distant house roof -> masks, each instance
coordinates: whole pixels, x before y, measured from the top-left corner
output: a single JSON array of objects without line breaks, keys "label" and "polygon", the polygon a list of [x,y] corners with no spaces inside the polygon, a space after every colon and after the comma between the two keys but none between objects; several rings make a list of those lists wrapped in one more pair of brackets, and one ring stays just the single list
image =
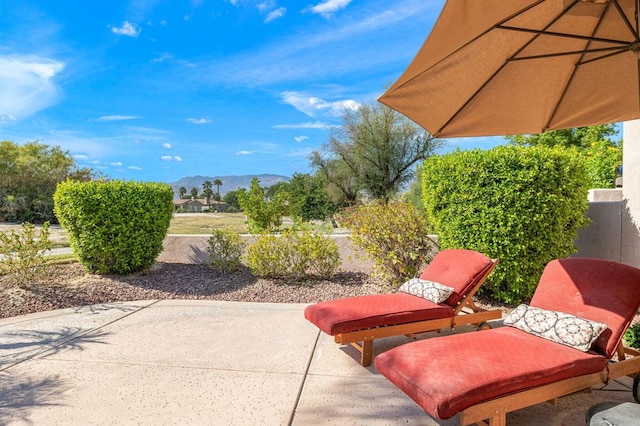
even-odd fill
[{"label": "distant house roof", "polygon": [[[207,202],[206,199],[202,199],[198,198],[198,199],[191,198],[189,199],[174,199],[173,202],[174,206],[183,206],[197,203],[202,205],[203,206],[207,206]],[[218,205],[226,205],[227,203],[221,201],[217,201],[213,199],[209,201],[211,206]]]}]

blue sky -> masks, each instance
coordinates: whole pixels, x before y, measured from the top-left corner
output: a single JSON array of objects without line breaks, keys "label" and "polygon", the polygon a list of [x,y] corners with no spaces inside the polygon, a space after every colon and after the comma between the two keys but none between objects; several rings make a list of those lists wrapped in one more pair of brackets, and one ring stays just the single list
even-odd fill
[{"label": "blue sky", "polygon": [[[340,124],[342,110],[373,101],[400,75],[425,40],[445,1],[441,0],[292,0],[95,0],[84,2],[73,0],[0,0],[0,139],[23,143],[36,140],[68,150],[80,166],[92,168],[116,179],[173,182],[185,176],[200,175],[216,176],[271,173],[289,176],[296,172],[309,173],[309,154],[327,141],[330,128]],[[476,147],[487,148],[503,142],[501,137],[448,140],[445,150]]]}]

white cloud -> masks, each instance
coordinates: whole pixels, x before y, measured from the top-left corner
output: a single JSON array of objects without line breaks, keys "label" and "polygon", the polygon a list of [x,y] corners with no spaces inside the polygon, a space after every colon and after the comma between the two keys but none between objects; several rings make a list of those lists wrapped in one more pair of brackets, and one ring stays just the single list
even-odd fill
[{"label": "white cloud", "polygon": [[252,154],[252,151],[245,150],[241,150],[241,151],[236,152],[236,155],[248,155]]},{"label": "white cloud", "polygon": [[120,167],[124,164],[121,162],[111,162],[110,165],[112,166],[119,167]]},{"label": "white cloud", "polygon": [[[336,81],[338,77],[358,75],[361,79],[372,73],[395,68],[401,63],[406,65],[415,56],[417,47],[424,41],[425,34],[419,29],[435,19],[442,3],[420,0],[399,0],[392,2],[377,1],[372,5],[363,1],[359,9],[354,9],[352,15],[343,20],[317,22],[313,26],[306,25],[300,29],[253,50],[239,52],[226,57],[222,60],[217,56],[212,56],[199,62],[189,70],[190,79],[200,83],[204,81],[218,85],[234,85],[254,87],[284,83],[316,81]],[[378,42],[370,43],[375,38]]]},{"label": "white cloud", "polygon": [[276,6],[276,2],[273,0],[266,0],[256,6],[261,13],[266,13],[267,11],[272,9]]},{"label": "white cloud", "polygon": [[174,59],[174,56],[171,54],[166,52],[151,60],[153,61],[151,62],[160,63]]},{"label": "white cloud", "polygon": [[264,23],[268,23],[275,20],[283,17],[286,13],[287,9],[285,7],[281,7],[277,9],[270,12],[266,17],[264,21]]},{"label": "white cloud", "polygon": [[178,162],[182,162],[184,160],[179,156],[174,156],[174,160]]},{"label": "white cloud", "polygon": [[328,129],[337,126],[331,124],[325,123],[318,121],[314,121],[316,122],[311,122],[295,124],[286,124],[274,125],[273,128],[284,129]]},{"label": "white cloud", "polygon": [[162,146],[163,148],[170,149],[172,148],[172,145],[169,143],[163,143]]},{"label": "white cloud", "polygon": [[165,161],[171,161],[182,162],[183,160],[180,156],[176,156],[164,155],[166,156],[161,156],[160,158]]},{"label": "white cloud", "polygon": [[309,139],[308,136],[297,136],[293,138],[295,139],[293,140],[296,140],[298,142],[303,142],[305,140]]},{"label": "white cloud", "polygon": [[87,155],[81,154],[80,154],[73,155],[73,158],[79,160],[88,160],[89,156]]},{"label": "white cloud", "polygon": [[191,123],[200,125],[203,124],[208,124],[212,122],[210,119],[202,118],[197,119],[195,118],[187,118],[186,121]]},{"label": "white cloud", "polygon": [[98,118],[98,120],[103,121],[117,121],[132,120],[138,119],[142,118],[138,116],[126,115],[109,115],[107,116],[102,116]]},{"label": "white cloud", "polygon": [[128,166],[127,169],[130,170],[134,170],[138,171],[143,170],[143,168],[136,166]]},{"label": "white cloud", "polygon": [[305,11],[309,11],[320,15],[326,18],[331,17],[333,13],[341,9],[345,8],[350,4],[352,0],[327,0],[314,6],[309,6],[303,10]]},{"label": "white cloud", "polygon": [[280,94],[285,103],[287,103],[293,106],[298,110],[314,118],[319,113],[331,116],[341,116],[345,110],[357,110],[360,106],[356,101],[348,100],[329,102],[313,96],[309,96],[303,93],[287,91]]},{"label": "white cloud", "polygon": [[295,149],[297,150],[290,151],[284,154],[283,156],[289,158],[306,158],[308,159],[314,150],[313,148],[309,147],[310,148]]},{"label": "white cloud", "polygon": [[112,26],[111,28],[112,32],[116,34],[121,35],[132,37],[137,37],[141,31],[139,28],[127,21],[124,21],[122,26],[118,27]]},{"label": "white cloud", "polygon": [[0,55],[0,107],[0,122],[16,121],[31,115],[56,103],[60,97],[61,91],[52,79],[66,67],[64,63],[50,59],[32,55],[12,55],[4,56]]}]

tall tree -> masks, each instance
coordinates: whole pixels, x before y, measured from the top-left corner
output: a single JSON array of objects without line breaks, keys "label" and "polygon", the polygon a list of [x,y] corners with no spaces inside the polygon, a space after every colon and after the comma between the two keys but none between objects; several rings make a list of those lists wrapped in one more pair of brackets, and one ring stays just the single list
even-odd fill
[{"label": "tall tree", "polygon": [[210,201],[213,194],[212,187],[212,182],[208,180],[207,180],[203,182],[203,196],[205,197],[207,204],[208,207],[210,207]]},{"label": "tall tree", "polygon": [[53,194],[58,183],[67,179],[88,180],[98,177],[91,169],[78,167],[68,151],[64,151],[58,146],[53,147],[37,142],[31,142],[21,145],[8,141],[2,141],[0,145],[0,220],[39,223],[46,221],[58,223],[53,211]]},{"label": "tall tree", "polygon": [[397,112],[381,104],[364,104],[356,111],[348,110],[344,113],[342,125],[332,131],[329,142],[322,148],[330,153],[328,158],[321,155],[313,155],[312,162],[337,160],[345,165],[359,188],[367,192],[371,197],[387,202],[413,177],[413,167],[416,163],[429,157],[441,143],[411,121]]},{"label": "tall tree", "polygon": [[617,135],[617,130],[613,124],[605,124],[592,126],[550,131],[541,134],[527,135],[517,135],[507,136],[507,140],[516,145],[523,146],[545,146],[549,147],[560,146],[576,150],[583,160],[589,176],[590,188],[610,188],[614,187],[619,168],[622,164],[622,140],[612,141],[611,137]]},{"label": "tall tree", "polygon": [[319,220],[324,220],[329,218],[334,214],[337,209],[337,205],[330,200],[329,195],[326,190],[326,182],[321,175],[315,175],[295,173],[292,177],[287,186],[287,190],[289,194],[289,207],[291,215],[304,221]]},{"label": "tall tree", "polygon": [[612,146],[617,146],[616,142],[612,141],[610,137],[614,136],[618,133],[613,124],[598,125],[549,131],[540,134],[526,135],[510,135],[505,138],[513,144],[523,146],[537,146],[541,145],[549,147],[559,146],[566,147],[575,147],[581,149],[588,149],[594,143],[602,141]]},{"label": "tall tree", "polygon": [[192,187],[190,191],[190,194],[193,199],[197,198],[199,193],[198,188],[194,187]]},{"label": "tall tree", "polygon": [[223,184],[222,180],[218,178],[217,178],[213,180],[213,185],[215,185],[217,189],[217,195],[216,200],[219,201],[221,200],[220,195],[220,186],[224,185]]},{"label": "tall tree", "polygon": [[225,193],[222,199],[226,204],[226,207],[225,211],[229,212],[240,211],[240,207],[238,199],[238,190],[233,190]]},{"label": "tall tree", "polygon": [[313,151],[311,157],[311,165],[316,171],[316,175],[321,176],[327,181],[326,191],[333,202],[338,205],[344,207],[354,206],[358,200],[359,188],[354,175],[345,162],[337,158],[331,158],[329,153],[322,153],[318,151]]},{"label": "tall tree", "polygon": [[187,191],[186,187],[182,186],[179,189],[179,197],[180,199],[184,199],[186,195]]}]

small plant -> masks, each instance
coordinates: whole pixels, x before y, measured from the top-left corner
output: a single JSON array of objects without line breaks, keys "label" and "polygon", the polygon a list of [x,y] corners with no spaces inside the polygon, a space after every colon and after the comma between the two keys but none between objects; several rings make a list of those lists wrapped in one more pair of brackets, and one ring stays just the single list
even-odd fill
[{"label": "small plant", "polygon": [[435,253],[436,245],[428,234],[428,224],[426,220],[411,203],[402,201],[394,201],[386,204],[382,203],[375,203],[359,206],[341,215],[341,221],[352,230],[351,239],[355,246],[362,251],[361,256],[374,262],[373,275],[395,286],[409,279],[417,276],[422,266],[430,261]]},{"label": "small plant", "polygon": [[295,233],[294,240],[297,248],[302,254],[302,258],[306,264],[307,271],[322,278],[329,278],[334,274],[340,264],[340,258],[337,244],[331,239],[318,232],[313,232],[306,229]]},{"label": "small plant", "polygon": [[281,192],[276,193],[271,199],[268,199],[263,188],[260,187],[258,178],[252,178],[251,185],[249,191],[240,190],[237,194],[239,205],[246,215],[248,224],[248,228],[251,233],[260,233],[266,231],[276,231],[282,225],[282,217],[286,211],[287,197],[285,193]]},{"label": "small plant", "polygon": [[640,323],[635,323],[628,328],[624,335],[624,340],[626,345],[633,348],[640,349]]},{"label": "small plant", "polygon": [[333,240],[318,233],[312,232],[306,229],[300,231],[286,230],[280,235],[263,234],[252,244],[247,248],[247,264],[255,276],[278,278],[301,278],[308,274],[319,276],[323,278],[327,278],[334,274],[340,263],[340,258],[337,244]]},{"label": "small plant", "polygon": [[240,267],[242,254],[246,245],[238,233],[228,231],[215,229],[208,241],[208,266],[223,273],[228,273],[236,271]]},{"label": "small plant", "polygon": [[22,224],[22,232],[17,232],[13,230],[8,234],[0,231],[0,273],[7,275],[20,287],[25,287],[46,276],[50,266],[45,258],[45,252],[51,249],[53,244],[49,239],[49,222],[45,222],[36,236],[36,227],[30,223],[26,222]]}]

